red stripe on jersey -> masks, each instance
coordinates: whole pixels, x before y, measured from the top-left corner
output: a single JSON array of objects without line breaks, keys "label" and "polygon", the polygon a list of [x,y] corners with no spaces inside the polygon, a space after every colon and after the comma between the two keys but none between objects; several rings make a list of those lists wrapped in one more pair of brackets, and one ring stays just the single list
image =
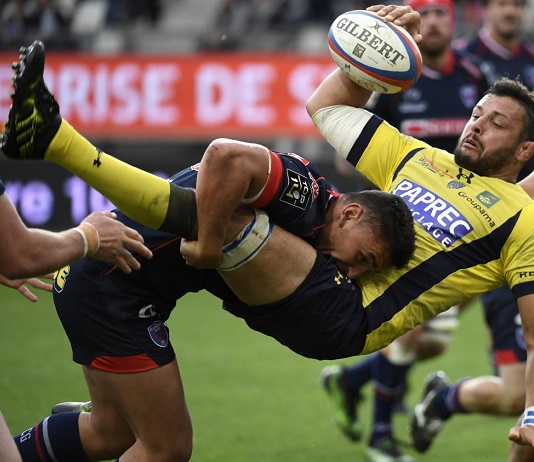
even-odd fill
[{"label": "red stripe on jersey", "polygon": [[278,155],[270,151],[271,159],[271,171],[261,195],[253,202],[246,205],[256,208],[262,208],[271,202],[274,198],[280,186],[282,179],[282,164]]},{"label": "red stripe on jersey", "polygon": [[159,367],[148,355],[144,354],[138,354],[140,355],[121,357],[103,356],[99,356],[91,362],[90,366],[96,369],[103,370],[109,372],[121,373],[142,372],[154,369]]},{"label": "red stripe on jersey", "polygon": [[518,358],[513,350],[502,350],[500,351],[495,351],[494,353],[494,357],[496,365],[512,364],[522,362]]},{"label": "red stripe on jersey", "polygon": [[37,425],[33,428],[35,428],[34,436],[36,449],[37,452],[41,461],[46,461],[47,459],[44,454],[42,449],[40,440],[39,435],[39,429],[40,425]]}]

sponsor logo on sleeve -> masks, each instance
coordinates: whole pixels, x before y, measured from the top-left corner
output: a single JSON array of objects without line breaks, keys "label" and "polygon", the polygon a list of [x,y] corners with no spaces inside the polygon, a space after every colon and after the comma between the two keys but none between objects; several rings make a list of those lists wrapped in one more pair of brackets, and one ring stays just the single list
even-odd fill
[{"label": "sponsor logo on sleeve", "polygon": [[280,199],[281,201],[298,208],[304,210],[307,208],[311,196],[312,190],[309,179],[305,176],[288,169],[287,172],[287,186]]}]

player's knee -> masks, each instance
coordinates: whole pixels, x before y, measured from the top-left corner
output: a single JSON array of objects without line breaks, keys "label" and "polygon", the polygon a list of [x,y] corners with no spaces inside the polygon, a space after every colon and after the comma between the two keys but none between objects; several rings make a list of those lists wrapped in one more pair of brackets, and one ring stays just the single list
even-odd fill
[{"label": "player's knee", "polygon": [[453,306],[448,310],[427,321],[423,326],[423,330],[418,338],[414,348],[418,360],[422,360],[432,358],[440,355],[445,352],[452,340],[453,335],[459,324],[458,315],[459,311],[457,306]]},{"label": "player's knee", "polygon": [[185,438],[181,437],[174,440],[166,442],[165,447],[151,448],[147,448],[147,453],[154,455],[154,460],[157,460],[161,462],[189,462],[192,456],[193,447],[192,438]]},{"label": "player's knee", "polygon": [[82,413],[80,420],[80,432],[82,439],[84,450],[87,454],[97,455],[101,458],[106,459],[110,459],[118,457],[126,451],[131,446],[135,443],[135,438],[130,428],[120,419],[115,419],[113,415],[106,414],[99,417],[97,413]]},{"label": "player's knee", "polygon": [[523,413],[525,404],[525,394],[517,394],[507,395],[506,389],[504,393],[503,392],[504,397],[501,403],[500,409],[502,415],[511,416],[515,416]]},{"label": "player's knee", "polygon": [[434,358],[444,353],[447,349],[450,342],[430,341],[426,341],[424,342],[420,342],[416,345],[415,350],[416,356],[418,361]]},{"label": "player's knee", "polygon": [[159,462],[187,462],[191,459],[193,450],[193,432],[191,420],[188,415],[184,418],[180,418],[175,422],[168,421],[169,427],[158,432],[147,435],[138,441],[143,445],[146,452],[152,456]]}]

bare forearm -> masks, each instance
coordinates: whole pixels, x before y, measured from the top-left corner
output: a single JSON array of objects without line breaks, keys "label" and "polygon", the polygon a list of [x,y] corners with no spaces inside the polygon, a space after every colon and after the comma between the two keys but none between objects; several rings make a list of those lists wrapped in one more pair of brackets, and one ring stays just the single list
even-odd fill
[{"label": "bare forearm", "polygon": [[84,250],[83,238],[78,232],[72,229],[58,233],[36,229],[27,229],[21,236],[20,233],[6,252],[2,260],[1,273],[11,279],[23,278],[50,273],[83,256]]},{"label": "bare forearm", "polygon": [[347,78],[345,74],[340,69],[336,69],[328,76],[325,79],[314,92],[307,102],[306,107],[309,115],[312,116],[320,109],[325,107],[337,105],[346,105],[363,108],[371,96],[372,92],[356,84]]}]

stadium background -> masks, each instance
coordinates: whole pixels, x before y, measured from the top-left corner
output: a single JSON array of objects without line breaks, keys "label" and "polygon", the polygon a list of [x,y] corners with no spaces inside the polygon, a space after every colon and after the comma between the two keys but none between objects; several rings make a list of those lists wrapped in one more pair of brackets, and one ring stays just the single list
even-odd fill
[{"label": "stadium background", "polygon": [[[280,151],[294,151],[314,161],[345,190],[363,188],[366,182],[334,161],[334,153],[318,136],[304,110],[305,99],[333,66],[326,48],[326,32],[332,19],[343,11],[366,7],[370,2],[343,0],[157,0],[150,1],[92,0],[11,1],[0,2],[0,119],[5,121],[9,107],[11,64],[17,58],[17,49],[39,37],[47,47],[47,80],[61,105],[63,114],[82,133],[103,150],[147,170],[166,176],[198,161],[210,140],[222,136],[260,142]],[[194,461],[308,461],[361,460],[364,446],[352,445],[341,437],[332,424],[332,411],[318,384],[318,373],[325,364],[299,358],[268,339],[248,331],[239,321],[221,313],[217,301],[206,295],[193,295],[181,302],[170,323],[196,431]],[[13,432],[20,432],[46,416],[52,403],[63,400],[88,398],[79,369],[70,361],[70,351],[48,294],[41,295],[41,305],[32,305],[10,290],[0,287],[1,306],[0,349],[3,358],[0,376],[0,406]],[[0,172],[12,200],[27,225],[57,230],[77,224],[89,212],[113,207],[103,197],[61,168],[44,163],[11,161],[1,156]],[[504,460],[507,449],[506,432],[514,419],[471,416],[453,419],[428,455],[419,455],[416,460],[441,461]],[[491,373],[483,324],[477,304],[463,316],[462,326],[448,355],[418,367],[412,377],[409,398],[411,405],[418,399],[421,381],[427,372],[443,367],[452,378]],[[456,1],[458,36],[472,33],[479,26],[480,8],[479,2]],[[399,434],[406,438],[407,416],[398,416]],[[365,404],[362,415],[370,414]]]}]

